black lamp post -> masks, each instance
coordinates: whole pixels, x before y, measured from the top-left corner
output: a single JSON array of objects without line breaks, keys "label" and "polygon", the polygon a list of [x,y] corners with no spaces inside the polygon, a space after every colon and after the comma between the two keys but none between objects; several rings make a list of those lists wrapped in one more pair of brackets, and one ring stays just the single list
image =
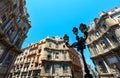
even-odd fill
[{"label": "black lamp post", "polygon": [[84,24],[80,24],[80,28],[79,26],[80,31],[84,34],[84,37],[79,37],[78,34],[78,28],[74,27],[73,26],[73,31],[72,29],[73,33],[77,36],[76,37],[77,42],[75,42],[71,45],[68,44],[69,40],[69,37],[66,33],[64,36],[64,40],[67,46],[68,47],[72,47],[77,48],[78,52],[79,50],[81,54],[83,59],[84,67],[85,71],[86,75],[85,73],[85,78],[93,78],[92,75],[91,75],[89,70],[87,66],[87,63],[86,63],[83,51],[85,48],[85,42],[88,36],[87,30],[87,26]]}]

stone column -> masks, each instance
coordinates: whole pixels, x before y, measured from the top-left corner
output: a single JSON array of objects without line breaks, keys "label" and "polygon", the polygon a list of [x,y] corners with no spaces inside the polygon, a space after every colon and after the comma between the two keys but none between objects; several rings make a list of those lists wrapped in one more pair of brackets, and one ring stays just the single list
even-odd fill
[{"label": "stone column", "polygon": [[103,63],[104,63],[106,68],[109,74],[110,72],[111,74],[110,69],[102,57]]},{"label": "stone column", "polygon": [[63,64],[61,62],[60,67],[60,74],[63,75]]},{"label": "stone column", "polygon": [[52,74],[52,65],[51,63],[50,74],[51,76]]},{"label": "stone column", "polygon": [[111,46],[112,48],[113,46],[113,45],[107,37],[106,38],[106,39]]}]

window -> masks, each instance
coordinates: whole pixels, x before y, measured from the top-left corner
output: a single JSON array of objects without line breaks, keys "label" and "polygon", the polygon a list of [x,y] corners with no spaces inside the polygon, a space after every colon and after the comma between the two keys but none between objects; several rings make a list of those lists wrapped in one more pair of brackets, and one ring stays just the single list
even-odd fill
[{"label": "window", "polygon": [[41,49],[40,50],[39,48],[38,53],[41,53]]},{"label": "window", "polygon": [[60,68],[60,65],[59,64],[55,64],[54,67],[55,71],[56,70]]},{"label": "window", "polygon": [[118,42],[117,38],[116,37],[112,35],[110,39],[114,42]]},{"label": "window", "polygon": [[21,22],[20,16],[17,20],[17,24],[20,24]]},{"label": "window", "polygon": [[0,59],[4,51],[2,47],[0,45]]},{"label": "window", "polygon": [[56,48],[59,48],[59,46],[60,45],[56,44]]},{"label": "window", "polygon": [[7,34],[9,38],[12,36],[15,30],[16,29],[12,26],[8,31]]},{"label": "window", "polygon": [[102,27],[105,31],[107,28],[108,27],[104,24],[102,24]]},{"label": "window", "polygon": [[17,7],[17,3],[14,3],[13,7],[14,11]]},{"label": "window", "polygon": [[53,73],[59,74],[57,73],[59,73],[60,65],[58,64],[54,64]]},{"label": "window", "polygon": [[48,54],[47,57],[49,61],[51,58],[51,54]]},{"label": "window", "polygon": [[26,31],[26,27],[24,25],[23,30],[24,31]]},{"label": "window", "polygon": [[63,48],[65,48],[65,45],[63,45]]},{"label": "window", "polygon": [[106,41],[101,41],[101,43],[100,43],[103,48],[106,49],[108,48],[108,45],[104,42]]},{"label": "window", "polygon": [[10,66],[12,63],[13,59],[13,55],[9,54],[7,57],[7,58],[4,63],[4,65]]},{"label": "window", "polygon": [[38,63],[35,63],[35,67],[38,67]]},{"label": "window", "polygon": [[51,68],[50,64],[46,64],[45,70],[47,74],[48,73],[50,72],[50,68]]},{"label": "window", "polygon": [[100,71],[104,73],[107,73],[107,70],[104,63],[102,62],[104,61],[99,61],[98,63]]},{"label": "window", "polygon": [[[31,73],[32,71],[30,71],[28,72],[28,76],[31,76]],[[29,78],[29,77],[28,78]]]},{"label": "window", "polygon": [[15,44],[17,46],[19,46],[20,42],[20,40],[19,37]]},{"label": "window", "polygon": [[22,30],[26,33],[27,30],[26,25],[25,23],[22,28]]},{"label": "window", "polygon": [[67,73],[68,69],[68,65],[67,64],[63,64],[63,73]]},{"label": "window", "polygon": [[59,53],[57,51],[55,54],[55,59],[59,59]]},{"label": "window", "polygon": [[67,64],[63,64],[63,71],[69,70],[68,69],[68,65]]},{"label": "window", "polygon": [[100,32],[98,31],[95,32],[96,37],[100,37]]},{"label": "window", "polygon": [[64,59],[65,61],[66,58],[66,52],[63,53]]},{"label": "window", "polygon": [[7,19],[5,13],[4,16],[3,14],[1,18],[3,23],[4,21],[5,23],[6,19]]},{"label": "window", "polygon": [[93,48],[94,55],[98,55],[98,50],[96,45],[94,45]]},{"label": "window", "polygon": [[49,43],[49,47],[52,47],[52,45],[53,44]]},{"label": "window", "polygon": [[108,57],[107,60],[108,60],[110,64],[113,64],[118,62],[117,58],[114,56],[110,56],[112,57]]},{"label": "window", "polygon": [[17,41],[19,33],[17,33],[14,38],[13,44],[15,44],[16,40]]},{"label": "window", "polygon": [[3,31],[7,29],[10,25],[11,23],[11,19],[7,20],[2,26],[3,27],[1,27]]},{"label": "window", "polygon": [[[37,76],[39,72],[36,70],[37,71],[33,71],[33,76]],[[32,77],[35,78],[39,78],[37,77]]]}]

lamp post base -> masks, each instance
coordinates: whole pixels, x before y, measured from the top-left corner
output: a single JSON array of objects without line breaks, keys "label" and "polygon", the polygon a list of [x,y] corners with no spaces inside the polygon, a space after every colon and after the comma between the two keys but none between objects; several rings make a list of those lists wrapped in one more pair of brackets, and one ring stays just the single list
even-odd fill
[{"label": "lamp post base", "polygon": [[90,74],[85,74],[85,78],[92,78],[94,77]]}]

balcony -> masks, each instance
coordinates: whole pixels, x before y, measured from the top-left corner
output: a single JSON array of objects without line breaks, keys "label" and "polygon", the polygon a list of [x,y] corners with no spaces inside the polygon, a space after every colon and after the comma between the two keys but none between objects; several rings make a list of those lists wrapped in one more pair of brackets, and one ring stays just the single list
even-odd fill
[{"label": "balcony", "polygon": [[34,52],[29,52],[28,56],[36,55],[36,54],[35,50]]},{"label": "balcony", "polygon": [[28,63],[29,65],[30,61],[26,61],[26,62],[23,63]]},{"label": "balcony", "polygon": [[114,78],[112,73],[100,73],[100,78],[104,78],[109,77]]},{"label": "balcony", "polygon": [[18,72],[20,72],[20,69],[16,69],[18,70],[13,71],[17,73]]},{"label": "balcony", "polygon": [[29,67],[28,70],[28,71],[33,70],[33,67]]},{"label": "balcony", "polygon": [[32,46],[31,44],[31,48],[30,51],[34,51],[34,50],[38,49],[38,45],[37,44],[33,44]]},{"label": "balcony", "polygon": [[48,60],[48,58],[46,57],[44,57],[40,60]]},{"label": "balcony", "polygon": [[116,21],[111,18],[106,18],[108,19],[105,19],[106,24],[111,27],[114,26],[119,25]]},{"label": "balcony", "polygon": [[120,43],[118,42],[119,43],[114,43],[112,47],[110,48],[113,49],[120,47]]},{"label": "balcony", "polygon": [[[39,66],[35,67],[32,67],[32,70],[40,70],[42,68]],[[31,70],[31,69],[30,68],[30,70]]]},{"label": "balcony", "polygon": [[120,44],[114,43],[114,44],[106,49],[105,48],[101,54],[107,53],[114,49],[118,48],[120,45]]},{"label": "balcony", "polygon": [[26,72],[29,70],[26,68],[25,68],[21,71]]}]

